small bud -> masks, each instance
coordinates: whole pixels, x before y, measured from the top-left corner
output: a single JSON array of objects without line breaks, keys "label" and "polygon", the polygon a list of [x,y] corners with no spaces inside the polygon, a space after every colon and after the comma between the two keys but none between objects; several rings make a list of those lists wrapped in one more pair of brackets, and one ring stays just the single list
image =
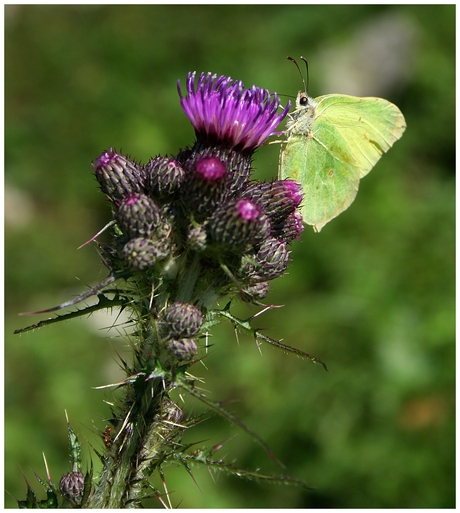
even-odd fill
[{"label": "small bud", "polygon": [[203,316],[201,310],[189,303],[175,302],[166,308],[161,324],[161,335],[165,338],[173,338],[177,339],[184,338],[190,338],[198,335],[203,322]]},{"label": "small bud", "polygon": [[187,177],[186,185],[182,190],[182,196],[181,200],[186,209],[194,213],[195,218],[202,219],[211,214],[229,193],[227,181],[227,172],[225,164],[218,158],[211,156],[205,156],[196,160],[191,168]]},{"label": "small bud", "polygon": [[300,213],[296,211],[292,213],[284,219],[277,224],[272,224],[272,236],[282,241],[289,242],[293,241],[295,239],[300,239],[300,235],[304,229],[302,217]]},{"label": "small bud", "polygon": [[159,206],[149,197],[141,194],[129,196],[122,201],[116,213],[116,219],[119,226],[123,233],[129,238],[143,237],[148,238],[159,229],[162,220]]},{"label": "small bud", "polygon": [[185,172],[181,165],[175,160],[159,156],[150,160],[145,167],[147,178],[147,185],[152,194],[161,198],[167,198],[172,196],[177,192],[184,181],[185,176]]},{"label": "small bud", "polygon": [[300,204],[303,198],[300,184],[292,180],[283,180],[264,183],[256,183],[248,187],[242,197],[246,197],[254,201],[263,208],[272,223],[275,224],[286,218],[289,214],[293,213]]},{"label": "small bud", "polygon": [[109,198],[113,203],[119,203],[123,198],[127,196],[144,192],[146,175],[143,168],[128,158],[115,152],[112,148],[102,154],[97,160],[94,166],[96,178],[100,185],[102,190]]},{"label": "small bud", "polygon": [[197,344],[195,340],[190,338],[183,338],[178,340],[171,340],[167,342],[167,347],[169,352],[177,358],[178,360],[183,361],[189,360],[193,358],[197,352],[198,348]]},{"label": "small bud", "polygon": [[244,199],[228,201],[216,210],[209,220],[208,227],[208,233],[212,241],[235,251],[239,251],[264,239],[270,232],[270,224],[268,218],[260,207],[254,202]]},{"label": "small bud", "polygon": [[134,238],[125,244],[122,250],[122,255],[125,261],[130,268],[137,271],[143,271],[154,266],[157,262],[166,258],[171,253],[171,249],[167,240],[153,241],[151,239],[139,238]]},{"label": "small bud", "polygon": [[290,252],[286,247],[285,243],[273,238],[269,238],[262,243],[258,251],[255,255],[245,255],[242,260],[242,264],[239,275],[245,279],[261,281],[267,281],[275,278],[283,274],[287,268],[289,262]]},{"label": "small bud", "polygon": [[268,282],[262,282],[250,285],[241,290],[241,296],[243,300],[260,300],[265,298],[268,294],[270,286]]},{"label": "small bud", "polygon": [[59,484],[59,488],[61,493],[63,497],[72,502],[75,506],[80,506],[83,498],[84,492],[84,474],[78,471],[76,472],[70,472],[64,475],[61,479]]},{"label": "small bud", "polygon": [[201,225],[190,229],[187,236],[187,242],[189,247],[194,251],[201,252],[205,250],[207,246],[207,238],[206,229]]}]

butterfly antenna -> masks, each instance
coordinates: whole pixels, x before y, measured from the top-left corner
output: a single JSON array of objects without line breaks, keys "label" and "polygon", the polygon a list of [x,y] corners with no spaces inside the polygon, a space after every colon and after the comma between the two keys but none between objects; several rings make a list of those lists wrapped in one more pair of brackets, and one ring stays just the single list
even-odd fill
[{"label": "butterfly antenna", "polygon": [[[302,80],[304,87],[305,93],[307,93],[307,84],[305,81],[304,75],[303,75],[297,62],[295,59],[289,56],[288,55],[287,59],[293,62],[297,68],[302,79]],[[307,82],[308,80],[308,64],[307,66]],[[302,57],[300,58],[306,62],[306,60]]]},{"label": "butterfly antenna", "polygon": [[[304,62],[306,67],[306,86],[305,91],[308,95],[309,81],[309,71],[307,58],[306,60],[302,55],[301,58]],[[304,80],[304,84],[305,86],[305,82]]]}]

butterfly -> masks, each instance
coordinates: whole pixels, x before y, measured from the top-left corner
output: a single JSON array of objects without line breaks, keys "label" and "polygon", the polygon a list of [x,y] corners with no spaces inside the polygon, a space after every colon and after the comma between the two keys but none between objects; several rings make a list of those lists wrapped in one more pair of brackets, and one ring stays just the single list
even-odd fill
[{"label": "butterfly", "polygon": [[[289,116],[284,133],[286,138],[281,147],[279,166],[279,178],[295,180],[301,184],[304,195],[301,212],[304,223],[311,225],[317,233],[332,219],[348,208],[355,198],[358,190],[360,179],[367,175],[384,153],[388,151],[404,132],[406,127],[405,119],[399,108],[385,99],[374,97],[357,97],[340,94],[329,94],[313,99],[306,92],[299,91],[296,100],[296,108]],[[300,69],[294,58],[287,57]],[[306,59],[300,58],[306,63],[308,77],[308,65]]]}]

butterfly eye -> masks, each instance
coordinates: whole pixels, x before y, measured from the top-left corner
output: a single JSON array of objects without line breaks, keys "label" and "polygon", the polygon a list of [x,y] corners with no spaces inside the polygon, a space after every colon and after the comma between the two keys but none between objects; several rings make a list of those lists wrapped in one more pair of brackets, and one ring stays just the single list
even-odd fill
[{"label": "butterfly eye", "polygon": [[307,106],[308,104],[308,96],[304,95],[302,95],[299,100],[299,104],[302,106]]}]

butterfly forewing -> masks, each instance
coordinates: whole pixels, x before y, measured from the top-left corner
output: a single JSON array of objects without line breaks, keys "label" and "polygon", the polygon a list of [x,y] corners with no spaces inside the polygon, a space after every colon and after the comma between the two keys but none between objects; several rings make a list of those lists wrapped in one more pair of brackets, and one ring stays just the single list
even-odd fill
[{"label": "butterfly forewing", "polygon": [[[320,97],[316,99],[317,103],[313,128],[313,137],[330,149],[336,159],[343,160],[354,158],[357,174],[361,178],[367,174],[382,156],[402,135],[406,127],[403,115],[395,105],[381,98],[369,97],[360,98],[351,96],[334,94]],[[324,133],[319,133],[319,127],[330,126],[335,128],[334,135],[339,137],[335,145],[327,133],[327,129]]]}]

